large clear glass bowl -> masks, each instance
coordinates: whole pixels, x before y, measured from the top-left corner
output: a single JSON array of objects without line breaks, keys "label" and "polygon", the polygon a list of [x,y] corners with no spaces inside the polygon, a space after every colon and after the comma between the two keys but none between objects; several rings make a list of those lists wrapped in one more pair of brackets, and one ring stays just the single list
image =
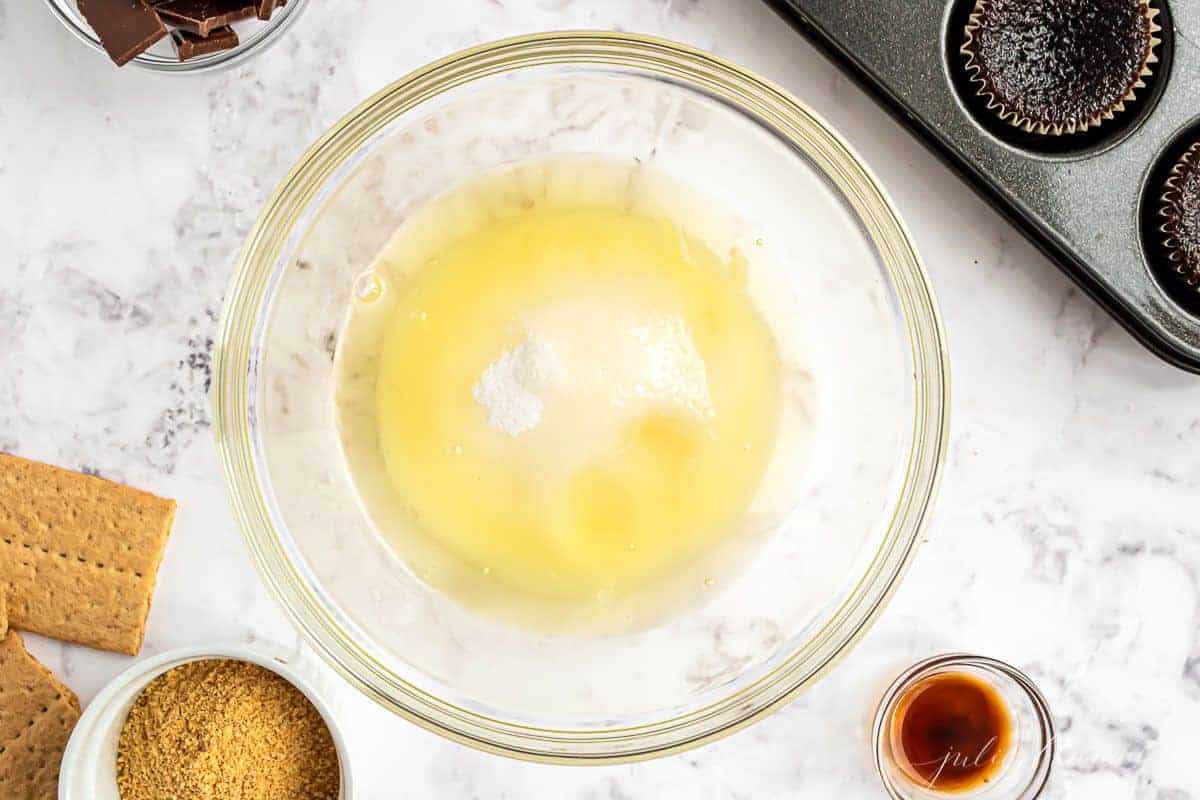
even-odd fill
[{"label": "large clear glass bowl", "polygon": [[[820,676],[860,638],[899,582],[929,514],[946,446],[948,375],[943,333],[928,280],[904,226],[876,181],[837,134],[799,102],[766,81],[709,54],[664,40],[614,33],[553,33],[497,42],[446,58],[405,77],[365,102],[314,144],[270,199],[247,242],[226,298],[215,366],[215,430],[233,508],[266,585],[316,650],[352,684],[399,715],[465,744],[517,757],[558,762],[605,762],[653,757],[702,743],[760,719]],[[811,448],[786,510],[755,516],[761,539],[746,563],[703,598],[648,627],[593,635],[554,634],[510,626],[462,608],[414,574],[373,529],[348,476],[333,416],[333,355],[355,281],[400,224],[430,198],[484,170],[529,159],[577,152],[639,162],[666,173],[735,214],[778,265],[770,298],[792,310],[784,336],[802,340],[816,400]]]}]

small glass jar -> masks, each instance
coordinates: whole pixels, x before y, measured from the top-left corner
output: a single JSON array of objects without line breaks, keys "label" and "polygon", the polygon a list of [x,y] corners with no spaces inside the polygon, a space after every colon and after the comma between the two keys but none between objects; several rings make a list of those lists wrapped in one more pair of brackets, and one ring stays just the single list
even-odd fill
[{"label": "small glass jar", "polygon": [[[233,24],[241,39],[236,47],[183,61],[179,61],[169,35],[144,52],[136,56],[126,65],[163,73],[186,73],[191,74],[228,68],[242,63],[265,51],[282,37],[285,31],[291,27],[307,6],[309,0],[290,0],[287,4],[277,8],[267,22],[253,19]],[[100,53],[106,55],[103,47],[90,26],[79,11],[75,0],[46,0],[47,7],[80,41]]]},{"label": "small glass jar", "polygon": [[[1055,750],[1053,721],[1046,700],[1030,679],[1015,667],[995,659],[959,653],[936,656],[917,663],[902,674],[889,686],[877,708],[873,724],[872,739],[876,765],[888,795],[892,800],[944,800],[948,798],[968,798],[972,800],[1033,800],[1041,795],[1048,781]],[[936,781],[922,780],[909,765],[900,737],[904,714],[914,689],[937,678],[959,675],[994,692],[1007,709],[1008,747],[994,756],[1000,761],[978,785],[949,789],[937,787]],[[959,755],[966,758],[979,757],[968,753]]]}]

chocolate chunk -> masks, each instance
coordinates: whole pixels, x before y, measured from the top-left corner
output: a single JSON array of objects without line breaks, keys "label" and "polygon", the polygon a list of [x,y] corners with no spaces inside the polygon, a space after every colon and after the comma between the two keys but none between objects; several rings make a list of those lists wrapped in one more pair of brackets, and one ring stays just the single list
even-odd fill
[{"label": "chocolate chunk", "polygon": [[283,4],[278,0],[258,0],[257,9],[257,17],[261,20],[269,20],[274,10],[279,6]]},{"label": "chocolate chunk", "polygon": [[208,37],[215,29],[227,26],[232,22],[256,16],[258,0],[172,0],[155,7],[164,22],[203,37]]},{"label": "chocolate chunk", "polygon": [[157,14],[141,0],[76,0],[79,10],[96,34],[105,50],[117,66],[124,65],[165,36],[167,31]]},{"label": "chocolate chunk", "polygon": [[206,55],[236,47],[239,42],[237,34],[229,25],[212,30],[207,37],[200,36],[189,31],[176,29],[171,32],[173,41],[180,61],[185,61],[198,56]]}]

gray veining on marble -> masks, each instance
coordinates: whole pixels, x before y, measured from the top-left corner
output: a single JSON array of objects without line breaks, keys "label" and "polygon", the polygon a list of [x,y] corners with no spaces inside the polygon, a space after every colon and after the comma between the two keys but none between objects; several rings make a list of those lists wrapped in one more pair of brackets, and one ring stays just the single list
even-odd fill
[{"label": "gray veining on marble", "polygon": [[[296,640],[258,582],[226,508],[211,438],[206,394],[216,317],[237,248],[270,190],[314,137],[368,94],[428,60],[486,40],[536,30],[593,27],[652,33],[682,40],[737,60],[783,84],[832,122],[873,166],[908,220],[929,267],[946,316],[954,370],[953,440],[939,511],[906,581],[875,628],[837,670],[779,714],[725,741],[665,761],[598,769],[553,768],[515,763],[456,747],[390,716],[347,689],[336,698],[350,731],[361,798],[595,799],[879,798],[867,744],[874,701],[901,667],[940,650],[973,650],[1011,661],[1029,671],[1047,695],[1059,724],[1059,761],[1047,798],[1174,800],[1200,797],[1200,382],[1153,359],[766,8],[750,0],[450,0],[434,4],[332,0],[313,4],[289,38],[261,59],[231,73],[183,78],[116,70],[70,37],[36,0],[0,1],[0,448],[124,480],[182,501],[150,621],[145,653],[222,638]],[[129,660],[30,636],[31,647],[87,701]]]}]

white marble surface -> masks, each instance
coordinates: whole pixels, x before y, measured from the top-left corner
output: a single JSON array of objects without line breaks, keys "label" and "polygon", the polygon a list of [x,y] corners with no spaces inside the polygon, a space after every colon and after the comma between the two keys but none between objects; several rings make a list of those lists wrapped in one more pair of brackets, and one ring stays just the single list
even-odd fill
[{"label": "white marble surface", "polygon": [[[1200,410],[1200,380],[1157,362],[768,10],[752,0],[441,0],[437,3],[317,0],[286,41],[252,65],[234,72],[183,79],[116,70],[75,41],[36,0],[0,0],[0,448],[132,483],[180,499],[180,514],[161,574],[144,653],[225,638],[296,639],[257,581],[224,502],[206,398],[214,323],[236,250],[267,193],[312,139],[363,97],[427,60],[488,39],[543,29],[597,27],[656,33],[712,50],[774,78],[831,120],[875,167],[907,218],[932,274],[947,319],[954,371],[953,442],[938,514],[908,578],[879,622],[848,661],[787,709],[731,739],[664,761],[600,769],[555,768],[516,763],[456,747],[394,718],[347,689],[336,694],[352,742],[359,798],[870,798],[881,796],[868,756],[868,724],[875,699],[896,670],[933,652],[962,648],[1010,660],[1028,670],[1048,696],[1059,726],[1059,758],[1048,798],[1186,800],[1200,793]],[[87,701],[130,660],[30,636],[32,648]]]}]

